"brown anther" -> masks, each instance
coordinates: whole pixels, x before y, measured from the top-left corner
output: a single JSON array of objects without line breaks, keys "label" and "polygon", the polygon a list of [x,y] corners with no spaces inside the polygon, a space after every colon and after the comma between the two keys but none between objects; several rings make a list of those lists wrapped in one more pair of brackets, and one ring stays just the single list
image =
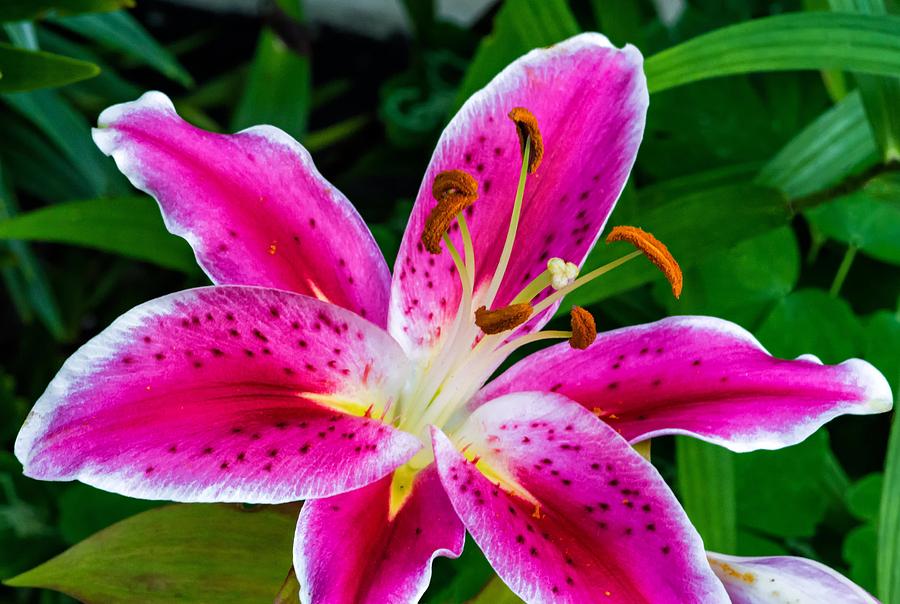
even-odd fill
[{"label": "brown anther", "polygon": [[438,203],[431,211],[426,221],[421,238],[424,247],[432,254],[441,254],[441,249],[440,243],[443,236],[449,229],[456,216],[474,203],[478,196],[478,184],[474,177],[462,170],[450,170],[437,173],[433,183],[432,192]]},{"label": "brown anther", "polygon": [[651,234],[637,227],[629,226],[615,226],[605,240],[608,244],[617,241],[627,241],[636,247],[656,266],[661,270],[670,283],[674,297],[679,299],[683,284],[683,278],[681,270],[677,262],[663,243],[658,240]]},{"label": "brown anther", "polygon": [[435,199],[440,201],[451,195],[460,195],[469,198],[473,201],[477,198],[478,190],[478,184],[475,178],[467,172],[463,170],[449,170],[438,173],[435,177],[432,188],[432,192]]},{"label": "brown anther", "polygon": [[531,144],[528,166],[528,173],[534,173],[537,169],[542,159],[544,152],[544,148],[541,134],[538,125],[537,120],[533,113],[527,109],[522,107],[516,107],[511,110],[508,115],[515,123],[520,141],[521,151],[524,155],[526,141],[530,140]]},{"label": "brown anther", "polygon": [[573,306],[570,313],[572,335],[569,341],[572,348],[582,350],[586,349],[593,343],[597,336],[596,321],[589,311],[577,306]]},{"label": "brown anther", "polygon": [[482,306],[475,311],[475,323],[485,333],[490,335],[497,334],[516,328],[527,321],[533,313],[533,307],[528,303],[518,303],[494,310],[487,310],[485,306]]}]

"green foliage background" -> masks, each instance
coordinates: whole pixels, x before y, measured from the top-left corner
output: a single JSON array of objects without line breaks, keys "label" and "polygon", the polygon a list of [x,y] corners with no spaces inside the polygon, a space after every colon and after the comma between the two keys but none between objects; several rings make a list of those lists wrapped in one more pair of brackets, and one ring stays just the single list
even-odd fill
[{"label": "green foliage background", "polygon": [[[275,2],[258,16],[216,15],[146,0],[134,9],[130,0],[7,0],[0,5],[0,271],[3,280],[0,367],[0,580],[0,601],[54,603],[77,599],[118,602],[245,602],[295,599],[296,586],[289,574],[294,507],[168,506],[122,498],[78,484],[49,484],[25,479],[11,451],[16,433],[30,406],[68,355],[122,312],[147,299],[205,282],[184,242],[166,233],[154,203],[133,190],[92,144],[88,130],[101,109],[154,88],[168,92],[185,118],[209,130],[231,131],[257,123],[278,124],[310,148],[322,172],[355,202],[390,260],[396,252],[409,208],[439,132],[457,106],[504,65],[531,48],[547,45],[583,30],[603,31],[617,44],[633,43],[643,51],[652,96],[647,131],[631,181],[610,224],[639,224],[665,241],[685,270],[684,296],[675,302],[652,267],[634,262],[577,293],[575,302],[592,308],[603,328],[649,321],[671,314],[712,314],[735,321],[752,331],[777,356],[814,353],[829,363],[862,356],[883,370],[897,394],[900,381],[900,17],[889,0],[690,0],[676,24],[662,23],[649,0],[506,0],[466,30],[437,19],[429,1],[405,1],[413,35],[378,41],[329,28],[311,30],[294,2]],[[786,553],[814,558],[838,569],[890,604],[900,604],[900,421],[885,416],[840,418],[800,445],[779,451],[736,455],[701,442],[663,438],[653,442],[653,460],[679,495],[710,549],[745,555]],[[425,602],[513,601],[472,544],[459,561],[439,561]],[[588,260],[592,267],[610,259],[600,248]]]}]

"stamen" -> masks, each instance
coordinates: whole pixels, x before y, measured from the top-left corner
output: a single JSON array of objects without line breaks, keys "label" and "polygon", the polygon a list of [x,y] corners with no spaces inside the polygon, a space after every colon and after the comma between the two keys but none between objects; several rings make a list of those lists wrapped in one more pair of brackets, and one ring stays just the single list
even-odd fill
[{"label": "stamen", "polygon": [[525,159],[528,163],[528,173],[533,174],[536,170],[541,162],[544,152],[544,148],[541,135],[536,118],[532,112],[525,108],[521,107],[516,107],[511,110],[508,115],[515,123],[519,137],[523,155],[525,154],[526,142],[530,140],[532,149],[531,156]]},{"label": "stamen", "polygon": [[589,311],[577,306],[573,306],[570,313],[572,336],[569,341],[572,348],[582,350],[586,349],[593,343],[597,336],[596,321]]},{"label": "stamen", "polygon": [[444,234],[448,232],[453,220],[462,212],[476,201],[478,197],[477,191],[478,187],[477,181],[467,172],[460,170],[450,170],[439,173],[435,178],[432,189],[432,193],[438,202],[427,217],[421,238],[424,247],[432,254],[441,254],[440,241]]},{"label": "stamen", "polygon": [[681,270],[677,262],[663,243],[658,240],[651,234],[637,227],[629,226],[615,226],[605,240],[608,244],[617,241],[627,241],[639,249],[655,265],[661,270],[670,283],[674,297],[679,298],[682,290],[683,278]]},{"label": "stamen", "polygon": [[475,311],[475,324],[485,333],[490,335],[497,334],[516,328],[527,321],[533,313],[533,307],[527,303],[518,303],[494,310],[487,310],[485,306],[482,306]]},{"label": "stamen", "polygon": [[578,275],[579,270],[578,266],[571,262],[567,262],[560,258],[555,257],[548,260],[547,267],[551,275],[551,285],[554,290],[559,290],[573,282]]},{"label": "stamen", "polygon": [[449,195],[461,195],[466,197],[477,198],[478,190],[478,184],[475,178],[467,172],[463,170],[449,170],[438,173],[435,177],[433,184],[432,191],[433,195],[436,200],[440,201]]}]

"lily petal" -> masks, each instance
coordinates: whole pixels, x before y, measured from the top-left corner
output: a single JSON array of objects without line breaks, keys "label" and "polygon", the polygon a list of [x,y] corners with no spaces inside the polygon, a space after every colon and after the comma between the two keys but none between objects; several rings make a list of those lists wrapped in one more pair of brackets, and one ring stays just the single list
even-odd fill
[{"label": "lily petal", "polygon": [[727,595],[706,562],[700,538],[658,472],[611,429],[578,404],[559,395],[531,392],[500,397],[478,409],[457,436],[457,444],[469,445],[465,453],[481,457],[476,464],[466,460],[443,433],[434,428],[432,432],[438,470],[452,504],[472,536],[499,575],[515,593],[528,602],[667,602],[728,603]]},{"label": "lily petal", "polygon": [[778,556],[770,557],[736,557],[709,552],[708,557],[714,571],[724,585],[731,599],[732,604],[780,604],[786,602],[801,604],[839,603],[844,604],[878,604],[878,600],[837,572],[815,561],[797,557]]},{"label": "lily petal", "polygon": [[160,92],[148,92],[136,101],[112,106],[101,113],[93,140],[105,154],[112,156],[133,185],[153,196],[160,205],[167,228],[190,243],[202,268],[214,283],[265,286],[306,294],[353,310],[383,327],[386,319],[389,278],[388,268],[369,230],[348,200],[319,174],[307,150],[281,130],[271,126],[257,126],[228,136],[198,129],[179,118],[170,100]]},{"label": "lily petal", "polygon": [[[641,53],[631,45],[617,50],[602,34],[581,34],[549,48],[535,50],[514,61],[463,106],[442,134],[420,189],[395,265],[390,316],[390,330],[408,352],[433,346],[455,315],[462,291],[450,254],[445,249],[439,257],[429,254],[420,241],[426,219],[436,202],[432,195],[432,180],[442,171],[460,169],[468,171],[479,182],[479,199],[466,212],[474,243],[476,308],[495,272],[507,232],[522,161],[516,127],[507,115],[513,107],[526,107],[536,116],[546,152],[535,174],[529,176],[515,246],[493,308],[506,305],[530,280],[544,271],[551,256],[580,264],[596,241],[629,175],[642,136],[648,100]],[[552,315],[552,309],[528,324],[534,329]],[[458,228],[450,234],[458,249],[463,250]]]},{"label": "lily petal", "polygon": [[336,494],[377,480],[414,455],[421,445],[418,439],[369,417],[366,408],[385,409],[402,386],[405,357],[387,333],[351,312],[305,296],[282,291],[238,286],[222,286],[183,291],[140,305],[122,316],[68,359],[34,407],[16,440],[15,451],[28,476],[46,480],[78,480],[103,489],[140,498],[186,501],[229,501],[275,503]]},{"label": "lily petal", "polygon": [[342,604],[346,602],[380,604],[384,602],[418,602],[430,582],[432,561],[439,556],[455,558],[462,553],[465,531],[449,502],[433,464],[417,475],[410,494],[394,517],[390,518],[391,475],[363,488],[329,498],[308,501],[301,510],[294,547],[294,563],[301,586],[301,601],[307,604]]},{"label": "lily petal", "polygon": [[577,401],[600,416],[632,443],[663,434],[688,434],[739,452],[761,449],[775,449],[800,442],[831,419],[844,414],[872,414],[891,410],[893,398],[887,381],[871,364],[855,358],[830,367],[809,354],[792,361],[772,357],[749,332],[732,323],[712,317],[671,317],[657,322],[605,332],[587,350],[574,350],[567,344],[550,347],[525,358],[486,387],[472,403],[473,408],[507,392],[538,390],[557,392]]}]

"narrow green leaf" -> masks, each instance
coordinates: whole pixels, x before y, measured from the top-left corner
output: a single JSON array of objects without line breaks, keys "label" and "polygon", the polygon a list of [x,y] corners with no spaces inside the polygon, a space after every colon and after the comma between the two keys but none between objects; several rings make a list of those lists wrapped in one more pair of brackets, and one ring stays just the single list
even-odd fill
[{"label": "narrow green leaf", "polygon": [[893,390],[895,409],[886,458],[878,524],[877,594],[884,604],[900,604],[900,414],[895,410],[900,401],[900,357],[897,353],[900,348],[900,315],[882,311],[872,316],[866,326],[866,339],[865,358],[876,366],[887,378]]},{"label": "narrow green leaf", "polygon": [[84,117],[72,107],[70,103],[53,90],[41,90],[25,93],[3,95],[3,100],[34,124],[41,131],[64,153],[72,164],[78,169],[95,196],[101,196],[111,192],[122,191],[124,179],[116,172],[114,163],[104,157],[93,143],[90,134],[90,126]]},{"label": "narrow green leaf", "polygon": [[[900,114],[897,110],[900,105],[900,78],[879,76],[857,73],[855,77],[862,97],[866,113],[885,160],[900,159]],[[885,17],[888,13],[883,0],[829,0],[831,8],[836,12],[857,13]]]},{"label": "narrow green leaf", "polygon": [[841,69],[854,72],[895,76],[900,74],[900,17],[813,12],[803,12],[779,15],[747,21],[725,27],[692,39],[651,56],[644,64],[651,93],[709,78],[761,71]]},{"label": "narrow green leaf", "polygon": [[311,76],[309,58],[288,47],[276,33],[269,29],[263,29],[250,70],[248,81],[236,108],[231,124],[233,131],[257,124],[269,124],[279,127],[298,140],[305,134],[310,107]]},{"label": "narrow green leaf", "polygon": [[15,21],[40,19],[50,17],[59,17],[83,13],[112,11],[124,8],[130,8],[134,6],[134,0],[4,0],[0,7],[0,21]]},{"label": "narrow green leaf", "polygon": [[551,45],[578,33],[580,29],[565,0],[544,0],[538,3],[527,0],[506,0],[496,16],[491,34],[482,40],[468,69],[456,98],[455,108],[461,105],[473,93],[485,85],[510,62],[534,48]]},{"label": "narrow green leaf", "polygon": [[101,199],[65,203],[47,207],[0,222],[0,239],[41,241],[71,244],[97,249],[156,264],[163,267],[190,273],[197,270],[192,254],[186,242],[166,232],[157,207],[150,199],[139,198]]},{"label": "narrow green leaf", "polygon": [[688,437],[676,437],[676,459],[679,496],[689,518],[703,538],[705,547],[710,550],[729,553],[737,551],[737,517],[734,454],[721,447]]},{"label": "narrow green leaf", "polygon": [[[27,321],[32,311],[40,320],[55,339],[62,340],[67,336],[59,305],[55,297],[42,263],[25,242],[19,241],[10,241],[5,243],[14,265],[4,268],[4,279],[17,306],[27,309],[22,318]],[[4,167],[0,166],[0,221],[8,220],[17,214],[17,204]]]},{"label": "narrow green leaf", "polygon": [[21,92],[44,88],[61,86],[96,76],[100,69],[94,64],[46,52],[20,49],[4,43],[0,43],[0,71],[4,75],[0,80],[0,93]]},{"label": "narrow green leaf", "polygon": [[[623,223],[616,217],[625,212],[632,212],[627,224],[634,224],[651,232],[664,242],[683,268],[732,247],[738,242],[754,237],[787,223],[789,212],[782,194],[773,189],[747,183],[718,186],[646,204],[639,191],[636,210],[623,205],[617,208],[609,224]],[[569,295],[573,304],[587,305],[655,279],[663,279],[657,268],[642,258],[636,258],[606,276],[588,283]],[[590,254],[583,271],[585,272],[625,255],[630,250],[620,245],[601,245]]]},{"label": "narrow green leaf", "polygon": [[878,150],[866,117],[860,95],[854,91],[791,139],[760,171],[757,182],[780,189],[790,197],[797,197],[824,189],[841,181],[851,174],[877,161]]},{"label": "narrow green leaf", "polygon": [[297,510],[296,506],[261,507],[245,511],[238,506],[182,504],[150,510],[120,522],[98,533],[47,562],[5,582],[13,587],[41,587],[64,592],[80,600],[89,602],[167,604],[174,602],[217,602],[221,604],[255,602],[271,602],[279,591],[291,567],[291,546]]},{"label": "narrow green leaf", "polygon": [[123,11],[109,13],[81,15],[61,19],[54,21],[64,27],[96,42],[110,49],[118,51],[154,69],[173,80],[189,87],[194,83],[192,77],[179,63],[173,55],[159,44],[134,17]]}]

